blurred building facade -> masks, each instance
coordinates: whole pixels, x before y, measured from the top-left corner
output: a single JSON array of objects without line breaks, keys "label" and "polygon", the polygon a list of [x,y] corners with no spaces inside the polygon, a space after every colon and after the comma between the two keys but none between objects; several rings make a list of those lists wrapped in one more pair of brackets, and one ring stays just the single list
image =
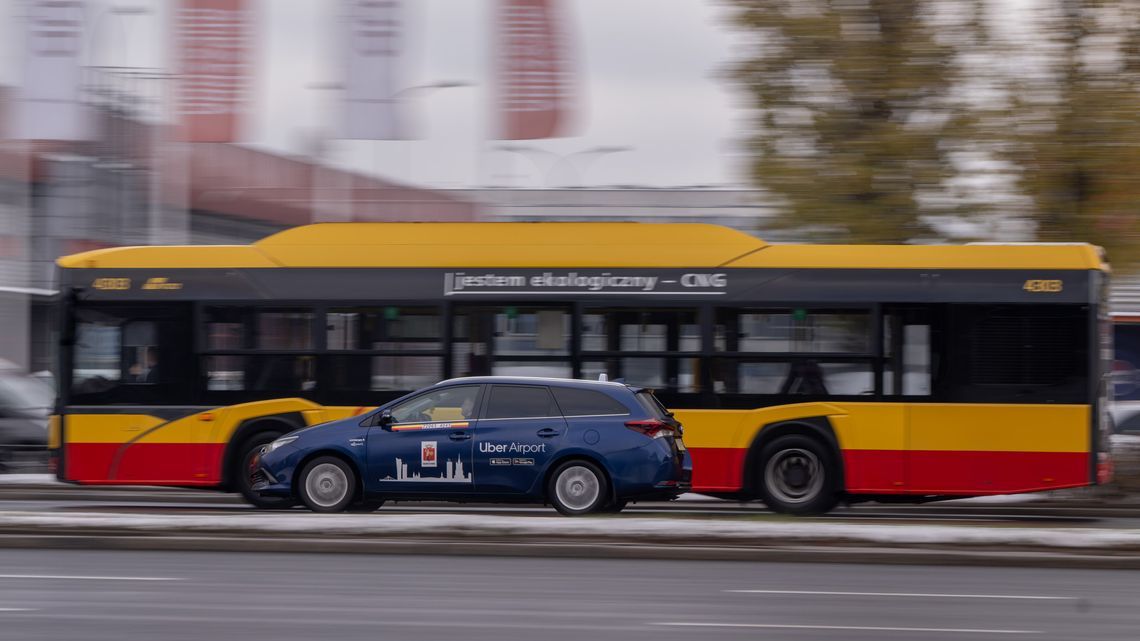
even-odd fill
[{"label": "blurred building facade", "polygon": [[717,189],[698,187],[681,187],[669,188],[617,187],[611,188],[533,189],[489,188],[445,191],[456,199],[478,203],[483,220],[511,222],[549,221],[578,222],[614,221],[710,223],[730,227],[755,235],[764,233],[766,219],[774,213],[768,195],[760,190],[738,189]]},{"label": "blurred building facade", "polygon": [[[52,300],[56,286],[54,262],[59,256],[104,247],[147,244],[210,244],[247,243],[285,228],[317,221],[476,221],[479,205],[450,194],[397,184],[364,175],[321,166],[306,158],[296,158],[226,143],[169,144],[167,133],[134,114],[104,108],[98,113],[101,133],[97,140],[80,142],[0,141],[0,322],[5,329],[0,335],[0,358],[34,371],[52,369],[54,324]],[[0,87],[0,123],[11,105],[10,90]]]},{"label": "blurred building facade", "polygon": [[[99,134],[94,141],[70,142],[0,140],[0,327],[0,358],[34,371],[53,369],[55,324],[53,301],[56,287],[54,262],[59,256],[104,247],[146,244],[227,244],[251,242],[285,228],[317,221],[587,221],[698,222],[723,225],[776,241],[787,239],[766,225],[778,212],[771,195],[761,190],[696,187],[657,188],[627,187],[547,189],[486,188],[433,190],[398,184],[359,173],[323,166],[312,158],[288,156],[229,143],[171,143],[172,135],[141,111],[111,101],[97,106]],[[1140,314],[1140,279],[1118,278],[1113,290],[1114,311]],[[6,118],[12,92],[0,86],[0,123]]]}]

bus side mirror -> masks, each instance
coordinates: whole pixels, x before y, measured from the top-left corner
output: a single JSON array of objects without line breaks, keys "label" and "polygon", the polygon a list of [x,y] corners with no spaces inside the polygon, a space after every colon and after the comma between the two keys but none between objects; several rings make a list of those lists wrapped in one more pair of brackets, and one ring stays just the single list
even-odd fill
[{"label": "bus side mirror", "polygon": [[390,409],[385,409],[378,414],[374,424],[383,429],[390,430],[393,419]]}]

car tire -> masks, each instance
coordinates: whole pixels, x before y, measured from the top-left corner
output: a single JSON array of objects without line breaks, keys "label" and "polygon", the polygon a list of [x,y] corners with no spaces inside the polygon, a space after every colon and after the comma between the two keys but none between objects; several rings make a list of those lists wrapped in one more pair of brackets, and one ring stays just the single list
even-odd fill
[{"label": "car tire", "polygon": [[347,506],[346,511],[352,513],[372,513],[382,507],[385,502],[383,499],[377,499],[371,500],[360,501]]},{"label": "car tire", "polygon": [[595,464],[582,460],[571,460],[559,465],[550,477],[547,489],[548,500],[559,513],[568,516],[578,516],[601,511],[609,500],[609,488],[605,474]]},{"label": "car tire", "polygon": [[788,435],[776,438],[762,448],[759,460],[757,486],[762,499],[769,509],[781,513],[800,515],[810,515],[826,513],[838,503],[838,469],[831,451],[816,439],[800,435]]},{"label": "car tire", "polygon": [[628,504],[628,502],[623,500],[618,500],[610,502],[602,511],[606,513],[621,513]]},{"label": "car tire", "polygon": [[350,465],[341,459],[333,456],[321,456],[306,464],[297,479],[296,492],[303,503],[314,512],[325,513],[343,512],[356,500],[356,473]]},{"label": "car tire", "polygon": [[253,470],[250,469],[252,458],[263,447],[281,436],[281,432],[263,431],[255,434],[248,438],[239,445],[233,468],[230,472],[230,477],[237,490],[249,504],[261,509],[287,509],[296,505],[296,500],[291,497],[279,497],[263,496],[252,490],[251,474]]}]

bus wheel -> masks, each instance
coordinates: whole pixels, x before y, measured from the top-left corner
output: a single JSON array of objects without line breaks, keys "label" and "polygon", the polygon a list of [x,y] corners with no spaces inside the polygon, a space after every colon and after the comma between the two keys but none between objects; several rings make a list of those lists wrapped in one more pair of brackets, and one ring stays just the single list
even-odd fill
[{"label": "bus wheel", "polygon": [[235,469],[231,470],[231,477],[234,481],[235,488],[240,492],[247,502],[255,507],[263,509],[287,509],[296,505],[296,500],[291,497],[270,497],[262,496],[252,490],[252,460],[262,447],[281,436],[279,432],[259,432],[242,442],[238,451],[240,456],[236,457]]},{"label": "bus wheel", "polygon": [[328,513],[341,512],[347,509],[354,499],[356,492],[356,475],[351,466],[340,459],[332,456],[322,456],[312,461],[305,466],[298,478],[297,492],[305,505],[315,512]]},{"label": "bus wheel", "polygon": [[833,463],[830,451],[815,439],[798,435],[788,435],[774,439],[761,450],[758,485],[759,492],[766,505],[775,512],[803,515],[822,514],[833,508],[838,500],[836,489],[837,466]]}]

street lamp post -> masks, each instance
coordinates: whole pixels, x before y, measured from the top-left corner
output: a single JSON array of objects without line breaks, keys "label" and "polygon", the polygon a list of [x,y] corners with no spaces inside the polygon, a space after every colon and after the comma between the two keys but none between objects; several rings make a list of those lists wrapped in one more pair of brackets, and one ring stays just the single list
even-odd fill
[{"label": "street lamp post", "polygon": [[[323,134],[324,130],[318,127],[318,133],[319,139],[314,142],[317,152],[312,159],[312,180],[311,217],[314,222],[318,222],[324,219],[320,210],[320,204],[318,191],[321,185],[321,170],[324,160],[324,150],[328,147]],[[393,93],[387,102],[399,104],[418,92],[424,92],[439,89],[460,88],[474,85],[465,81],[453,80],[445,80],[406,87]],[[317,91],[335,91],[344,89],[344,84],[333,82],[316,82],[308,84],[308,88]],[[405,167],[410,183],[411,177],[411,154],[410,139],[405,139]],[[379,157],[381,146],[376,146],[375,170],[379,173]],[[329,111],[335,110],[330,104]],[[318,108],[317,120],[320,119]]]},{"label": "street lamp post", "polygon": [[[451,80],[447,81],[441,81],[408,87],[400,90],[393,94],[392,101],[398,104],[414,93],[445,89],[471,87],[475,84],[464,81]],[[409,135],[403,138],[405,154],[404,163],[408,182],[411,183],[413,179],[413,152],[412,143],[413,137]]]}]

